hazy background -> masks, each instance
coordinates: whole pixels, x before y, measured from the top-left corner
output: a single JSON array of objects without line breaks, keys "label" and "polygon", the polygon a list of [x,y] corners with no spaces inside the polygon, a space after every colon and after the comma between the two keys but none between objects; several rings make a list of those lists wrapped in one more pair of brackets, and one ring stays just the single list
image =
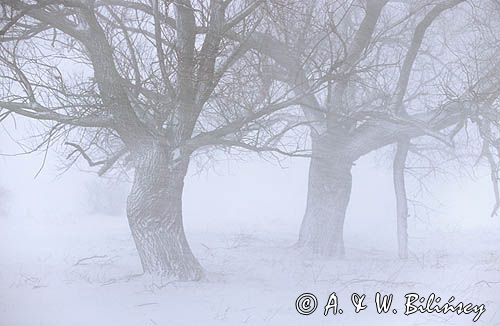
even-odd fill
[{"label": "hazy background", "polygon": [[[324,325],[471,325],[473,316],[428,314],[404,317],[401,308],[405,293],[416,292],[424,296],[434,292],[446,300],[453,295],[460,301],[486,305],[487,311],[477,325],[500,326],[500,217],[489,217],[494,201],[489,173],[481,164],[474,170],[470,167],[481,145],[456,147],[469,153],[462,166],[439,155],[433,161],[443,173],[427,176],[424,188],[410,177],[408,182],[409,199],[418,203],[410,204],[409,231],[409,260],[397,259],[396,215],[392,173],[393,147],[388,147],[360,159],[353,168],[353,187],[347,212],[344,235],[347,257],[340,259],[317,257],[294,247],[306,205],[309,159],[283,158],[280,162],[254,154],[242,155],[243,160],[212,150],[210,163],[203,169],[204,156],[192,159],[183,194],[184,225],[190,246],[206,272],[207,278],[199,282],[158,282],[143,274],[137,251],[128,226],[125,205],[130,181],[97,177],[82,159],[66,173],[65,146],[57,142],[46,154],[42,151],[28,155],[15,155],[37,144],[37,136],[49,130],[36,122],[17,117],[7,119],[0,124],[0,282],[0,326],[159,325]],[[441,103],[441,95],[433,95],[437,84],[450,85],[461,93],[469,86],[459,57],[455,60],[455,49],[473,57],[478,52],[491,61],[470,61],[470,66],[497,62],[487,41],[495,42],[495,16],[484,22],[491,35],[467,28],[470,20],[454,19],[452,12],[440,25],[442,33],[425,45],[428,53],[452,64],[443,73],[433,58],[426,69],[428,57],[416,65],[423,70],[411,77],[410,88],[421,89],[423,96],[408,103],[424,111]],[[372,306],[365,314],[348,313],[331,318],[321,316],[323,301],[334,290],[345,304],[352,292],[365,293],[371,298],[378,291],[395,294],[399,315],[377,315]],[[392,78],[399,75],[399,67],[395,65],[372,76],[360,73],[359,77],[366,82],[366,90],[375,85],[383,92],[393,89]],[[304,317],[295,312],[295,299],[303,292],[315,293],[322,302],[314,316]],[[390,27],[386,36],[400,43],[396,47],[380,45],[382,58],[399,58],[411,29],[402,29],[400,35]],[[287,12],[276,31],[294,34],[301,31]],[[93,75],[85,64],[79,68],[69,55],[63,71],[82,71],[81,81]],[[362,86],[359,90],[361,96],[345,107],[374,102]],[[345,27],[347,36],[357,23],[358,15],[353,15]],[[406,12],[396,5],[388,26]],[[252,95],[268,82],[260,82],[244,91]],[[373,64],[369,50],[365,61],[356,59],[362,67]],[[357,96],[357,87],[340,92],[342,96]],[[334,55],[326,46],[314,56]],[[145,55],[145,67],[156,64],[156,60]],[[434,86],[433,75],[444,79]],[[441,146],[434,139],[424,145]],[[476,32],[480,47],[474,47]],[[320,33],[321,29],[311,29],[311,34]],[[52,45],[51,53],[60,50]],[[12,139],[20,140],[23,145],[16,144]],[[408,163],[415,164],[413,154]],[[320,16],[327,12],[318,8]],[[477,20],[490,16],[484,13]],[[377,49],[375,37],[372,44]]]},{"label": "hazy background", "polygon": [[[269,233],[297,234],[304,211],[307,190],[308,158],[284,159],[279,165],[277,160],[260,158],[252,153],[247,159],[229,159],[222,152],[218,161],[202,169],[195,163],[191,164],[184,193],[184,219],[187,232],[193,231]],[[41,217],[56,217],[60,219],[84,219],[87,214],[113,215],[125,219],[125,201],[130,184],[107,178],[100,178],[90,170],[83,160],[75,167],[64,173],[65,162],[64,157],[58,157],[51,148],[42,171],[35,178],[43,163],[44,153],[9,157],[0,155],[1,185],[8,195],[4,203],[9,213],[17,218]],[[471,170],[464,169],[457,171],[455,167],[441,164],[440,168],[448,172],[425,178],[427,192],[421,193],[414,181],[409,184],[410,199],[425,203],[425,207],[410,205],[410,239],[414,229],[450,230],[500,227],[500,218],[490,218],[493,199],[488,170],[480,167],[474,174]],[[388,148],[365,157],[358,161],[353,170],[353,189],[347,215],[345,239],[348,247],[359,241],[360,247],[374,241],[384,249],[396,249],[395,201],[393,192],[391,162]],[[4,128],[0,135],[0,149],[2,154],[13,154],[19,152],[19,146],[10,140]]]},{"label": "hazy background", "polygon": [[[303,292],[316,293],[322,306],[331,291],[336,291],[345,308],[352,292],[366,293],[369,298],[379,291],[395,294],[395,303],[400,309],[405,293],[416,291],[424,295],[434,292],[446,299],[454,295],[460,300],[486,305],[487,311],[477,325],[500,325],[500,313],[498,289],[500,258],[497,247],[500,231],[500,220],[489,216],[493,200],[487,172],[483,169],[472,179],[467,173],[440,166],[451,173],[426,180],[429,193],[418,198],[428,207],[412,210],[409,221],[410,259],[404,262],[397,258],[396,225],[390,163],[383,152],[364,157],[353,169],[353,192],[347,215],[345,237],[347,256],[342,260],[309,257],[291,248],[297,238],[299,226],[305,206],[308,166],[308,159],[284,160],[280,165],[253,156],[244,161],[223,159],[203,171],[192,163],[184,194],[184,216],[187,235],[194,252],[207,272],[208,279],[202,282],[174,283],[159,286],[135,275],[142,270],[128,227],[124,207],[129,184],[100,178],[76,167],[61,175],[64,161],[49,153],[45,167],[35,179],[44,158],[43,153],[26,156],[0,157],[1,185],[7,192],[1,203],[7,209],[0,216],[0,325],[26,326],[39,325],[53,326],[106,325],[134,326],[141,325],[330,325],[336,320],[338,325],[472,325],[472,316],[425,314],[406,317],[402,314],[377,315],[373,306],[364,314],[347,313],[339,317],[324,317],[319,310],[312,316],[301,316],[294,309],[295,298]],[[2,153],[15,153],[18,149],[2,129],[1,138]],[[79,167],[88,170],[84,161]]]}]

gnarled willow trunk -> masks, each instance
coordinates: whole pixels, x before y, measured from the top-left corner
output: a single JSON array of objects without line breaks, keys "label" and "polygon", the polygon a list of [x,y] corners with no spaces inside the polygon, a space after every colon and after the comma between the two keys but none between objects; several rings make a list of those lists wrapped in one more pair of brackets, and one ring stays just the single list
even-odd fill
[{"label": "gnarled willow trunk", "polygon": [[350,196],[352,181],[351,170],[353,162],[338,151],[335,151],[335,145],[331,137],[320,139],[313,139],[313,150],[310,165],[306,213],[302,222],[299,239],[299,245],[311,249],[313,253],[333,257],[343,257],[344,251],[343,230],[346,211]]},{"label": "gnarled willow trunk", "polygon": [[174,162],[170,153],[159,146],[152,146],[146,149],[142,149],[135,159],[135,173],[133,185],[127,201],[127,214],[130,227],[139,255],[144,272],[157,276],[179,280],[199,280],[202,276],[202,268],[194,256],[189,246],[184,233],[182,214],[182,196],[185,176],[188,168],[189,158],[178,160]]}]

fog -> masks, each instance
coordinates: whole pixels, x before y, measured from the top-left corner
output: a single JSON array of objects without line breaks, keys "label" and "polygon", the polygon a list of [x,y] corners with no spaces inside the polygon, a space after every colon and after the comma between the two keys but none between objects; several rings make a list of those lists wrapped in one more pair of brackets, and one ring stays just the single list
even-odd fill
[{"label": "fog", "polygon": [[[209,271],[210,283],[203,283],[199,288],[224,293],[219,299],[220,308],[212,308],[210,294],[204,294],[208,301],[198,303],[200,314],[196,317],[180,306],[176,310],[175,324],[192,325],[198,322],[213,324],[254,324],[302,324],[303,319],[291,319],[294,297],[303,291],[315,291],[320,300],[332,290],[347,298],[336,281],[317,283],[316,277],[343,277],[347,280],[365,275],[377,279],[412,279],[401,268],[417,271],[421,278],[425,278],[430,268],[396,263],[397,246],[395,220],[395,206],[390,165],[379,152],[361,159],[355,166],[352,199],[347,213],[345,235],[347,254],[352,257],[346,261],[317,261],[310,267],[288,263],[281,250],[289,253],[296,240],[305,205],[309,159],[288,159],[281,163],[257,158],[245,161],[226,159],[204,171],[192,166],[187,178],[184,196],[185,226],[188,238],[200,254],[207,248],[218,248],[216,261],[203,260]],[[35,179],[43,160],[42,154],[1,158],[2,184],[8,195],[2,202],[7,205],[7,213],[1,216],[2,283],[11,288],[1,296],[12,303],[33,311],[33,318],[19,318],[18,309],[4,301],[0,308],[6,320],[21,321],[10,325],[31,325],[33,319],[44,325],[60,325],[107,324],[136,325],[149,320],[156,322],[172,320],[171,305],[189,305],[195,300],[191,286],[176,285],[175,303],[170,302],[173,289],[153,290],[138,283],[122,280],[111,288],[108,278],[122,278],[137,271],[138,264],[126,221],[125,204],[129,183],[103,179],[75,167],[60,175],[62,163],[50,152],[44,167]],[[485,278],[475,270],[465,272],[469,267],[459,257],[479,255],[476,250],[496,252],[496,244],[490,242],[492,232],[498,235],[500,223],[498,219],[489,217],[492,200],[488,171],[479,170],[474,178],[458,176],[450,170],[448,175],[440,175],[428,183],[429,194],[414,198],[426,203],[427,208],[419,208],[409,218],[409,246],[412,259],[425,266],[435,260],[433,252],[449,253],[446,282],[423,284],[420,292],[435,291],[442,294],[460,295],[461,291],[448,291],[449,285]],[[92,209],[92,197],[88,195],[88,187],[114,192],[121,208],[109,215]],[[285,288],[297,283],[284,274],[273,281],[265,259],[254,250],[265,252],[271,250],[273,259],[288,267],[280,273],[298,273],[302,268],[313,269],[291,290]],[[269,284],[260,290],[240,278],[244,275],[256,278],[263,284],[274,281],[274,294],[267,299],[285,311],[276,317],[271,303],[257,298],[270,289]],[[381,319],[372,315],[356,316],[352,315],[343,322],[392,323],[413,325],[413,320]],[[411,286],[397,286],[386,283],[381,287],[354,287],[354,291],[365,291],[368,295],[376,290],[384,290],[402,296],[401,292],[415,289]],[[3,137],[2,142],[3,153],[13,153],[17,147]],[[380,262],[365,257],[378,255],[389,257],[389,264]],[[219,276],[217,267],[221,259],[225,261],[226,276]],[[93,256],[89,266],[74,266],[75,262]],[[455,325],[470,325],[469,319],[461,318],[449,323]],[[162,301],[145,310],[134,305]],[[487,311],[486,325],[496,318],[494,312]],[[499,298],[484,291],[478,293],[478,300],[485,297]],[[314,324],[323,324],[329,320],[316,318],[308,321]],[[227,250],[243,256],[238,264]],[[232,304],[244,298],[248,304]],[[243,272],[248,264],[253,266],[252,271]],[[239,271],[236,279],[231,275],[235,268]],[[66,285],[59,285],[60,276]],[[21,246],[18,239],[26,239]],[[315,282],[307,283],[311,276]]]},{"label": "fog", "polygon": [[0,1],[0,326],[159,325],[443,325],[500,325],[500,135],[500,4],[497,0],[355,1],[317,0],[304,1],[188,0],[162,1],[14,1]]},{"label": "fog", "polygon": [[[187,231],[271,234],[297,234],[305,208],[309,160],[305,158],[275,160],[271,158],[254,155],[244,160],[231,158],[220,152],[220,161],[203,169],[194,164],[190,168],[183,197],[184,218]],[[99,177],[87,167],[85,162],[66,171],[65,161],[50,150],[44,163],[45,153],[10,157],[2,155],[2,186],[8,193],[5,203],[9,213],[21,219],[36,216],[41,218],[57,216],[61,219],[77,220],[84,219],[87,214],[113,215],[125,220],[126,197],[131,185],[124,176],[121,180]],[[472,171],[461,171],[450,166],[446,173],[440,173],[426,179],[426,190],[423,194],[415,191],[412,200],[416,201],[410,214],[411,226],[414,230],[439,229],[450,232],[456,230],[489,229],[500,226],[500,220],[490,216],[493,198],[489,173],[485,167]],[[388,251],[396,248],[395,217],[395,204],[390,161],[380,151],[367,156],[358,161],[353,170],[353,189],[346,220],[346,242],[362,247],[375,243]],[[106,195],[115,200],[116,211],[111,213],[95,211],[94,192],[101,196]],[[10,155],[19,152],[18,146],[2,134],[2,154]]]}]

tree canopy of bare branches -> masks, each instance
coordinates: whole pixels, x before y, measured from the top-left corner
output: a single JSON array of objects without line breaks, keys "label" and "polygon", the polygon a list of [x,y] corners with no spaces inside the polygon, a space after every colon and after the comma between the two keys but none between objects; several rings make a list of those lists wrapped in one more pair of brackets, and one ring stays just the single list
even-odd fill
[{"label": "tree canopy of bare branches", "polygon": [[[0,122],[15,115],[40,121],[46,128],[36,149],[47,149],[54,143],[65,144],[67,158],[73,161],[82,158],[101,175],[121,166],[134,169],[134,181],[127,203],[127,215],[144,271],[169,278],[189,280],[202,278],[203,273],[186,240],[182,219],[182,195],[185,176],[193,154],[208,146],[241,148],[245,150],[311,157],[307,204],[298,243],[318,254],[341,257],[344,253],[343,226],[352,184],[351,168],[359,157],[391,144],[398,143],[394,163],[394,182],[397,199],[400,257],[407,257],[406,218],[408,214],[405,175],[409,157],[422,154],[416,143],[421,142],[453,147],[471,124],[476,128],[482,154],[489,164],[498,206],[499,128],[498,98],[500,94],[499,25],[500,8],[497,1],[451,0],[402,1],[380,0],[360,1],[172,0],[50,0],[32,1],[10,0],[3,2],[0,32]],[[306,129],[310,135],[310,145],[302,140]]]}]

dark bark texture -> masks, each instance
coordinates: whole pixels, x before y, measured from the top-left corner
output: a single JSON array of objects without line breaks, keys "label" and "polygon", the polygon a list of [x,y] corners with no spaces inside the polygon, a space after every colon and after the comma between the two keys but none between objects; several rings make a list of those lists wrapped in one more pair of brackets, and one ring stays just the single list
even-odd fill
[{"label": "dark bark texture", "polygon": [[189,246],[184,233],[182,213],[182,197],[184,181],[188,166],[188,158],[174,160],[171,153],[159,146],[152,146],[140,152],[135,159],[135,175],[133,185],[127,203],[127,213],[130,226],[143,268],[144,272],[154,275],[180,280],[199,280],[203,274],[202,268],[194,256]]}]

